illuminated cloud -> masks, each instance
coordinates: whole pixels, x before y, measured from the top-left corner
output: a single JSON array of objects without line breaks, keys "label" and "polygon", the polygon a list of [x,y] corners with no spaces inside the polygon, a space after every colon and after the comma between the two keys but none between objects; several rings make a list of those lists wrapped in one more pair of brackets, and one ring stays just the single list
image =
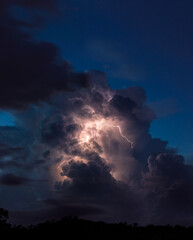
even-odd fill
[{"label": "illuminated cloud", "polygon": [[[4,13],[1,18],[1,32],[7,22],[9,27],[2,36],[0,42],[5,52],[1,55],[2,62],[1,69],[0,107],[10,109],[15,123],[14,127],[0,127],[0,178],[1,190],[0,207],[7,208],[11,211],[21,211],[26,213],[22,220],[25,221],[27,213],[36,212],[36,219],[43,215],[47,219],[52,216],[57,217],[71,213],[96,220],[138,222],[142,224],[154,223],[163,224],[192,224],[193,178],[193,171],[192,166],[185,165],[183,157],[178,155],[174,149],[168,149],[166,141],[152,138],[149,132],[150,123],[155,117],[155,113],[145,104],[146,98],[143,88],[135,87],[119,90],[112,90],[107,84],[107,78],[104,73],[97,71],[90,71],[83,73],[75,73],[67,61],[62,60],[58,54],[55,46],[49,43],[33,41],[30,36],[21,30],[22,23],[18,22],[7,13],[7,1],[2,1],[0,11]],[[45,8],[52,6],[53,1],[41,2],[34,1],[32,7]],[[29,7],[25,1],[18,1],[20,6]],[[23,47],[18,54],[18,43]],[[22,65],[22,77],[18,69]]]},{"label": "illuminated cloud", "polygon": [[[1,140],[2,144],[1,165],[2,172],[0,177],[5,184],[5,176],[17,176],[22,173],[23,179],[34,179],[27,182],[28,190],[33,197],[33,209],[56,207],[56,213],[60,207],[65,210],[70,200],[78,215],[80,205],[97,207],[98,214],[90,216],[85,210],[85,215],[81,212],[81,216],[110,221],[124,221],[132,222],[137,221],[144,224],[149,223],[164,223],[169,222],[174,223],[173,216],[174,214],[178,222],[187,224],[184,214],[190,218],[188,211],[183,212],[183,220],[181,220],[183,209],[189,205],[192,199],[191,188],[193,181],[191,177],[192,167],[184,165],[183,157],[176,155],[175,150],[167,148],[167,142],[152,138],[148,131],[151,121],[155,117],[152,111],[145,104],[145,98],[143,90],[139,88],[134,88],[118,91],[110,89],[106,84],[106,76],[99,72],[88,72],[90,87],[81,89],[74,92],[59,93],[51,98],[41,106],[32,106],[26,111],[13,114],[17,126],[11,127],[1,127]],[[181,201],[175,201],[176,205],[171,206],[174,197],[184,193],[188,194],[188,198],[183,197]],[[50,205],[50,201],[57,202],[57,205]],[[19,204],[14,209],[19,211],[21,206]],[[7,206],[2,198],[1,205]],[[40,183],[39,179],[47,179]],[[166,212],[173,214],[169,217]],[[26,191],[23,187],[19,191]],[[24,141],[18,141],[22,137]],[[178,213],[177,208],[182,209]],[[10,209],[14,208],[9,204]],[[29,210],[32,203],[30,201]]]}]

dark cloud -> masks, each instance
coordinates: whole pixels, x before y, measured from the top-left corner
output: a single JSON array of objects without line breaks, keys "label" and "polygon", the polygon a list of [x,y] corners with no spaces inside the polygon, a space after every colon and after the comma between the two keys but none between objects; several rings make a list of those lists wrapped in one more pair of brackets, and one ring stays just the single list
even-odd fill
[{"label": "dark cloud", "polygon": [[24,149],[17,147],[19,148],[14,148],[10,147],[3,143],[0,143],[0,158],[8,156],[11,156],[15,154],[19,153]]},{"label": "dark cloud", "polygon": [[26,7],[33,8],[51,8],[55,5],[54,1],[15,1],[12,0],[3,2],[7,7],[2,9],[2,13],[0,19],[0,33],[1,37],[0,42],[0,63],[1,67],[0,74],[1,82],[0,89],[0,108],[14,108],[19,109],[24,108],[31,103],[36,103],[44,100],[48,98],[53,94],[59,91],[74,90],[81,87],[88,87],[88,76],[84,73],[76,73],[68,62],[64,60],[60,57],[58,48],[52,44],[47,42],[37,42],[26,32],[21,27],[30,27],[30,23],[14,19],[9,13],[8,8],[12,4],[17,4]]},{"label": "dark cloud", "polygon": [[[166,223],[166,220],[172,224],[191,224],[187,222],[192,218],[192,213],[193,209],[191,203],[193,199],[193,194],[192,190],[193,184],[192,178],[193,170],[192,166],[186,166],[184,163],[184,158],[180,155],[163,153],[148,157],[148,170],[143,174],[141,179],[144,189],[148,194],[149,201],[151,204],[151,211],[152,217],[151,221],[155,223],[162,224]],[[150,198],[155,199],[155,203],[151,201]]]},{"label": "dark cloud", "polygon": [[135,87],[131,87],[123,89],[117,90],[117,93],[119,96],[128,97],[135,102],[135,104],[139,105],[140,106],[144,104],[146,100],[146,95],[144,89],[140,87],[136,86]]},{"label": "dark cloud", "polygon": [[16,186],[23,185],[27,184],[31,182],[31,183],[36,182],[40,183],[43,182],[47,182],[47,179],[29,179],[31,178],[17,176],[11,173],[9,173],[2,175],[0,178],[0,184],[10,186]]},{"label": "dark cloud", "polygon": [[[103,195],[107,194],[112,191],[114,184],[115,186],[115,181],[110,174],[108,168],[103,164],[101,160],[97,159],[96,161],[96,156],[94,156],[95,160],[93,162],[90,155],[90,163],[86,164],[79,162],[70,162],[68,166],[63,167],[63,174],[73,180],[73,182],[71,186],[70,187],[74,194],[82,195],[91,196],[103,197]],[[63,187],[63,191],[65,191],[66,187],[68,187],[64,181]]]},{"label": "dark cloud", "polygon": [[134,108],[136,107],[136,103],[134,101],[127,97],[127,98],[117,95],[115,95],[110,102],[110,105],[120,113],[126,114],[124,113],[128,112],[131,113]]},{"label": "dark cloud", "polygon": [[14,176],[16,175],[9,173],[11,174],[6,174],[0,177],[0,184],[10,186],[17,186],[25,184],[29,182],[30,181],[32,180],[25,178],[17,176]]},{"label": "dark cloud", "polygon": [[77,131],[79,131],[81,127],[77,124],[73,123],[73,120],[65,123],[61,117],[56,115],[54,118],[50,118],[50,117],[46,119],[42,123],[41,131],[40,134],[40,138],[42,142],[47,144],[51,146],[58,146],[63,142],[65,141],[69,143],[67,144],[70,145],[70,142],[72,138],[76,136]]},{"label": "dark cloud", "polygon": [[24,158],[25,160],[26,155],[26,151],[23,148],[19,147],[12,147],[6,144],[2,143],[0,143],[0,169],[4,169],[12,167],[15,168],[19,168],[21,167],[21,163]]}]

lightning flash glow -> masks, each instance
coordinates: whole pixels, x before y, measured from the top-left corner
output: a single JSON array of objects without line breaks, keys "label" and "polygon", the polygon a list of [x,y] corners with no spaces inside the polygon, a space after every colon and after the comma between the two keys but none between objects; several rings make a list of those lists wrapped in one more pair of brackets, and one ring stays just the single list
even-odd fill
[{"label": "lightning flash glow", "polygon": [[[105,153],[103,150],[103,138],[104,136],[108,136],[109,138],[113,136],[114,137],[120,141],[125,141],[125,143],[128,143],[128,148],[133,148],[133,142],[125,135],[123,133],[122,129],[121,124],[118,123],[118,120],[108,119],[109,118],[106,119],[96,115],[92,109],[93,114],[91,119],[86,119],[77,118],[79,117],[74,118],[76,123],[80,126],[81,126],[81,130],[76,133],[74,137],[74,138],[77,142],[78,147],[81,149],[82,153],[86,151],[94,151],[94,147],[97,143],[102,149],[102,153],[100,153],[100,156],[105,158]],[[67,153],[69,154],[63,154],[62,159],[58,165],[57,164],[57,169],[61,172],[63,167],[71,161],[78,162],[82,162],[86,164],[89,160],[84,157],[83,153],[82,156],[77,156],[73,154]],[[62,180],[70,181],[70,179],[69,179],[62,174],[61,174]]]},{"label": "lightning flash glow", "polygon": [[92,122],[92,121],[85,124],[84,130],[81,132],[80,137],[80,143],[89,142],[90,139],[99,137],[100,136],[100,132],[105,130],[106,127],[111,128],[117,128],[121,137],[124,138],[130,145],[132,149],[133,147],[133,142],[130,140],[124,135],[123,135],[121,127],[118,125],[114,125],[109,123],[103,119],[101,120],[100,120]]}]

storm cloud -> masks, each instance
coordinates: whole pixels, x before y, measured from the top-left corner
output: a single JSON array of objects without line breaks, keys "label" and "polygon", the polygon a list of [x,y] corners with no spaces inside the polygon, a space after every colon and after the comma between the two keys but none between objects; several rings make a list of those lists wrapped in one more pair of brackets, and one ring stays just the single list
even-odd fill
[{"label": "storm cloud", "polygon": [[6,174],[2,176],[1,176],[0,180],[0,184],[6,185],[9,186],[14,186],[26,184],[27,182],[31,181],[30,179],[19,177],[12,174]]},{"label": "storm cloud", "polygon": [[84,73],[78,73],[74,71],[68,61],[62,59],[56,46],[47,42],[36,42],[23,28],[32,28],[24,21],[15,20],[9,11],[9,7],[16,4],[21,7],[46,11],[51,11],[55,5],[54,1],[10,1],[1,1],[0,44],[1,48],[0,61],[1,66],[0,75],[1,79],[0,94],[0,108],[9,110],[16,125],[12,127],[0,127],[0,178],[1,190],[0,206],[15,212],[22,212],[25,217],[33,212],[37,221],[44,212],[44,218],[61,217],[61,213],[65,215],[72,214],[96,220],[138,222],[142,224],[154,223],[159,224],[192,224],[193,210],[192,206],[193,196],[193,167],[185,164],[183,156],[179,155],[176,150],[168,147],[167,142],[151,136],[149,130],[151,123],[156,117],[153,111],[146,104],[146,98],[144,90],[138,86],[119,90],[113,90],[108,86],[106,75],[99,71],[88,71]]},{"label": "storm cloud", "polygon": [[[27,186],[28,191],[33,195],[33,207],[35,211],[40,207],[55,210],[61,209],[62,212],[70,204],[73,213],[77,211],[78,216],[80,205],[97,208],[96,214],[89,214],[85,209],[85,214],[81,211],[80,216],[97,220],[138,222],[142,224],[154,223],[161,224],[171,223],[176,224],[191,224],[191,204],[193,197],[191,189],[193,185],[192,172],[192,166],[185,165],[183,156],[177,154],[176,150],[167,147],[167,142],[157,138],[152,138],[149,132],[150,123],[155,117],[154,113],[145,103],[145,96],[141,97],[143,90],[135,87],[120,91],[110,89],[103,74],[96,72],[89,73],[91,83],[90,87],[77,90],[73,92],[58,93],[41,106],[32,106],[23,112],[12,112],[16,125],[9,130],[2,127],[1,132],[7,133],[1,136],[2,145],[1,160],[3,173],[1,177],[1,184],[14,186],[13,180],[33,179],[33,181],[18,181]],[[18,174],[22,174],[22,178],[14,179]],[[45,181],[40,183],[38,179],[48,179]],[[26,141],[20,142],[21,135]],[[19,205],[13,211],[19,211]],[[136,91],[140,92],[138,100]],[[7,205],[1,201],[2,207]],[[13,163],[20,164],[18,168]],[[101,81],[95,81],[99,77]]]},{"label": "storm cloud", "polygon": [[[0,62],[1,66],[0,75],[1,80],[0,91],[0,108],[8,108],[21,109],[26,107],[31,103],[40,102],[50,97],[50,96],[58,91],[74,90],[77,88],[88,86],[88,79],[85,73],[76,73],[68,61],[66,61],[60,57],[59,50],[56,46],[48,42],[39,42],[33,39],[29,32],[33,25],[33,21],[32,23],[13,18],[10,12],[10,7],[14,6],[18,6],[31,9],[36,8],[47,11],[52,11],[56,5],[56,1],[16,1],[12,0],[8,1],[1,1],[0,13],[0,33],[1,37],[0,42]],[[25,32],[23,28],[29,29]]]}]

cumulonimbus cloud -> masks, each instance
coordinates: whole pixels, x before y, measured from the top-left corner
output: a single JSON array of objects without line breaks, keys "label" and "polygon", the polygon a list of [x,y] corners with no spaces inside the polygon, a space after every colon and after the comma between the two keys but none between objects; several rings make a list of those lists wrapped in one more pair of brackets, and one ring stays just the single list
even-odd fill
[{"label": "cumulonimbus cloud", "polygon": [[[44,212],[45,217],[50,218],[49,212],[56,213],[51,215],[61,217],[61,213],[68,214],[68,205],[72,213],[97,220],[137,222],[144,224],[152,223],[163,224],[191,224],[193,211],[192,207],[193,195],[193,171],[192,166],[185,165],[183,157],[177,154],[175,150],[167,147],[167,142],[158,138],[154,138],[148,133],[151,122],[155,117],[154,112],[145,104],[146,98],[144,90],[138,86],[120,90],[113,90],[107,85],[105,74],[98,71],[89,71],[85,73],[76,73],[67,62],[61,59],[55,46],[49,43],[41,42],[36,42],[20,28],[24,23],[18,22],[9,15],[7,7],[7,2],[3,1],[1,7],[1,21],[0,25],[1,39],[1,69],[0,108],[12,109],[12,115],[15,121],[15,127],[0,127],[0,178],[1,190],[0,206],[15,211],[39,211],[39,216]],[[32,6],[23,1],[17,1],[22,7],[30,7],[47,8],[53,1],[44,2],[34,1]],[[14,4],[13,0],[8,2]]]}]

